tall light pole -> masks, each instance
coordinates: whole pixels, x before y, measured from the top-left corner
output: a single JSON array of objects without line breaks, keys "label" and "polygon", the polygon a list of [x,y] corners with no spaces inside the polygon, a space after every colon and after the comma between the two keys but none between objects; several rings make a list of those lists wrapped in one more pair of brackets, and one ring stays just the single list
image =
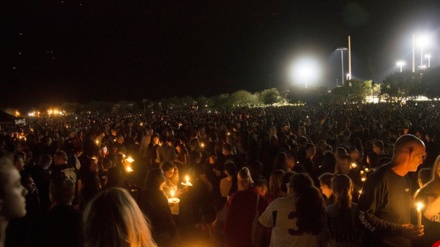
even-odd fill
[{"label": "tall light pole", "polygon": [[339,50],[341,54],[341,72],[342,85],[344,85],[344,68],[343,55],[343,51],[347,50],[347,48],[343,47],[337,48],[338,52]]},{"label": "tall light pole", "polygon": [[404,71],[403,70],[403,66],[405,65],[405,62],[403,61],[399,61],[395,64],[400,68],[400,72]]},{"label": "tall light pole", "polygon": [[426,44],[427,46],[428,40],[429,39],[425,36],[421,36],[421,38],[420,36],[418,40],[418,44],[420,47],[420,68],[423,68],[423,49]]},{"label": "tall light pole", "polygon": [[430,54],[426,54],[425,57],[426,58],[428,59],[428,68],[430,68],[430,64],[431,56]]},{"label": "tall light pole", "polygon": [[348,64],[349,70],[348,74],[349,74],[348,80],[351,80],[352,78],[352,74],[351,59],[351,38],[352,37],[348,36]]},{"label": "tall light pole", "polygon": [[413,33],[412,42],[412,72],[415,73],[415,36]]}]

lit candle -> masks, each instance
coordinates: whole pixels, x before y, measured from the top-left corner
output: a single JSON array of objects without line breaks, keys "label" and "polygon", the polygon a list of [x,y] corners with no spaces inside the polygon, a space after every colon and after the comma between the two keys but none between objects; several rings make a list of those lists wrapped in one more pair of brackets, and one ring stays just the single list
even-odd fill
[{"label": "lit candle", "polygon": [[170,191],[171,198],[174,198],[175,196],[175,191],[173,190]]},{"label": "lit candle", "polygon": [[126,166],[126,171],[129,172],[133,172],[133,170],[131,166]]},{"label": "lit candle", "polygon": [[422,215],[421,210],[424,206],[423,203],[419,202],[415,205],[417,205],[417,225],[420,227],[422,224]]},{"label": "lit candle", "polygon": [[186,184],[189,184],[189,176],[186,176],[185,178]]},{"label": "lit candle", "polygon": [[357,164],[356,163],[352,163],[351,166],[353,169],[357,168]]}]

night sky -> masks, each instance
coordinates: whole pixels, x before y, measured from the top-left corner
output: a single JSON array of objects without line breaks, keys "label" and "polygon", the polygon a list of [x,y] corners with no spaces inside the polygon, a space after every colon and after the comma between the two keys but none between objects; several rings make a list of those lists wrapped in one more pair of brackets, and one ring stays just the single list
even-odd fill
[{"label": "night sky", "polygon": [[[101,101],[140,100],[144,98],[152,100],[175,96],[211,96],[243,89],[253,92],[273,87],[283,90],[288,89],[292,84],[287,75],[289,66],[295,58],[302,54],[311,54],[320,60],[324,70],[317,84],[332,88],[341,77],[340,53],[335,50],[339,47],[347,47],[347,36],[351,35],[353,78],[380,81],[387,75],[397,71],[396,60],[406,59],[406,70],[411,68],[411,48],[412,34],[425,33],[431,35],[431,44],[424,52],[432,54],[431,67],[440,65],[440,1],[430,0],[373,1],[369,0],[353,1],[311,0],[299,1],[267,0],[241,1],[183,0],[175,1],[159,0],[155,1],[139,0],[62,0],[55,1],[39,0],[30,1],[18,0],[0,2],[0,80],[3,88],[0,92],[0,106],[37,106],[43,103],[49,103]],[[421,62],[417,52],[416,65]],[[344,54],[345,63],[349,60]]]}]

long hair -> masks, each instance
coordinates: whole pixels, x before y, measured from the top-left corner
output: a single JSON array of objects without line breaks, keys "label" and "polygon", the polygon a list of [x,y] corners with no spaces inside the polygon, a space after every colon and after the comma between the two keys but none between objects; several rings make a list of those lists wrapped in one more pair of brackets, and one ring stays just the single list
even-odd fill
[{"label": "long hair", "polygon": [[149,224],[146,217],[142,213],[132,196],[125,190],[121,188],[114,187],[97,194],[89,203],[85,209],[82,220],[84,241],[86,247],[152,247],[156,245],[151,235]]},{"label": "long hair", "polygon": [[313,180],[307,174],[301,173],[297,173],[292,176],[289,183],[290,188],[296,198],[296,206],[298,218],[298,227],[301,232],[317,235],[324,229],[326,220],[325,203],[320,191],[313,184]]},{"label": "long hair", "polygon": [[5,185],[10,181],[9,174],[9,170],[12,169],[16,169],[14,165],[13,164],[13,157],[11,153],[4,151],[0,151],[0,198],[4,198],[3,197],[5,193]]},{"label": "long hair", "polygon": [[280,196],[281,194],[281,184],[282,176],[284,175],[285,171],[281,169],[279,169],[273,171],[269,179],[269,193],[274,199]]},{"label": "long hair", "polygon": [[351,178],[344,174],[339,174],[332,178],[332,184],[333,192],[335,196],[335,205],[337,213],[337,215],[342,217],[345,216],[350,216],[350,212],[352,199],[352,192],[351,194],[352,186],[352,182]]},{"label": "long hair", "polygon": [[238,178],[237,187],[238,185],[238,190],[245,190],[252,186],[254,182],[251,176],[250,170],[246,167],[244,167],[238,172],[237,176]]}]

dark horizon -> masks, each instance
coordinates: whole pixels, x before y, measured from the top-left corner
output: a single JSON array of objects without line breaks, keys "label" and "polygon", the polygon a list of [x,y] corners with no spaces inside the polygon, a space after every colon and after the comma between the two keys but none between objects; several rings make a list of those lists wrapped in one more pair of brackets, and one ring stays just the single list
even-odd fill
[{"label": "dark horizon", "polygon": [[[0,92],[0,106],[34,106],[45,103],[134,100],[148,99],[153,100],[175,96],[209,97],[223,93],[231,93],[241,89],[253,92],[273,87],[281,89],[291,87],[287,75],[287,67],[298,54],[311,53],[322,62],[323,74],[318,83],[331,89],[341,77],[340,53],[335,48],[347,46],[347,36],[351,35],[353,78],[380,81],[387,75],[396,71],[395,62],[401,58],[407,61],[406,69],[410,69],[411,55],[411,39],[413,33],[427,32],[432,36],[433,44],[425,51],[433,54],[431,67],[440,65],[440,61],[435,54],[439,54],[438,40],[440,23],[440,4],[433,0],[420,1],[352,2],[332,1],[310,1],[295,3],[284,1],[241,3],[222,1],[211,3],[195,0],[190,2],[172,1],[83,1],[75,0],[30,2],[20,0],[4,3],[1,25],[3,32],[1,43],[1,81],[5,88]],[[344,57],[345,72],[348,72],[346,53]]]}]

